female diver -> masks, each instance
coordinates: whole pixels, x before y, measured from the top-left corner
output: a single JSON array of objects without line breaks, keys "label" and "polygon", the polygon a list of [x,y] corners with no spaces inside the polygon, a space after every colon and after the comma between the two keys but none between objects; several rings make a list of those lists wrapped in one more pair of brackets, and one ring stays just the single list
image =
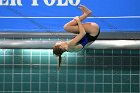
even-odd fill
[{"label": "female diver", "polygon": [[62,60],[61,55],[65,52],[76,52],[82,50],[82,49],[87,47],[93,43],[97,38],[100,32],[100,30],[98,24],[97,24],[93,22],[81,23],[81,21],[82,21],[88,17],[92,14],[92,11],[90,10],[86,7],[82,5],[79,6],[81,7],[79,7],[83,14],[81,16],[77,17],[76,17],[71,21],[64,25],[64,29],[68,32],[72,33],[77,34],[77,36],[69,41],[65,42],[67,41],[61,41],[57,42],[53,48],[53,52],[59,59],[59,68],[61,63]]}]

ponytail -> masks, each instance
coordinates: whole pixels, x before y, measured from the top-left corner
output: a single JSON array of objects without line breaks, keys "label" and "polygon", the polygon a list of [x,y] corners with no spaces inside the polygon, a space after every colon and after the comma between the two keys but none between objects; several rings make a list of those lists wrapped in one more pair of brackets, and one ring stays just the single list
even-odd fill
[{"label": "ponytail", "polygon": [[58,57],[60,57],[58,59],[59,63],[58,67],[59,69],[62,61],[62,58],[60,54]]},{"label": "ponytail", "polygon": [[62,53],[66,51],[66,49],[61,48],[61,45],[56,45],[55,47],[54,45],[53,51],[53,55],[54,53],[57,57],[59,62],[58,65],[58,69],[59,69],[62,62],[62,58],[61,55],[64,54]]}]

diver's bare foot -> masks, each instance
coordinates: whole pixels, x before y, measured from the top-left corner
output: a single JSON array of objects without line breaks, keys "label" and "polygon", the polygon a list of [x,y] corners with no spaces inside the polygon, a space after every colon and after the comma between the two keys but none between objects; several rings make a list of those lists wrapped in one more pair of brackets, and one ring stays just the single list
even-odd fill
[{"label": "diver's bare foot", "polygon": [[79,7],[82,11],[82,12],[88,16],[90,16],[92,13],[92,11],[85,6],[84,5],[80,5],[80,7]]},{"label": "diver's bare foot", "polygon": [[79,8],[82,12],[84,14],[85,13],[84,8],[80,6]]}]

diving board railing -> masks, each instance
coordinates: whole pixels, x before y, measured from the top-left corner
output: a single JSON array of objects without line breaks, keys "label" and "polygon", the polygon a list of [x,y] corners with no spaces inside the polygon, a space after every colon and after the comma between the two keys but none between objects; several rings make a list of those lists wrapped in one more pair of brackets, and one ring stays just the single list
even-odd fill
[{"label": "diving board railing", "polygon": [[[32,40],[34,41],[28,40],[4,40],[0,41],[0,48],[5,48],[3,49],[7,48],[5,49],[14,48],[29,49],[52,49],[54,45],[57,41],[58,40],[53,41],[55,40],[52,41],[48,40],[49,41],[43,40]],[[87,48],[89,49],[140,49],[140,41],[138,40],[96,40],[92,45]]]},{"label": "diving board railing", "polygon": [[[3,38],[21,38],[19,39],[6,39],[0,40],[0,48],[5,49],[10,49],[12,48],[17,49],[21,48],[22,49],[52,49],[54,45],[58,40],[52,40],[55,39],[59,38],[66,39],[66,40],[74,37],[76,36],[74,34],[64,33],[0,33],[0,37]],[[86,49],[140,49],[140,36],[139,38],[140,34],[138,33],[105,33],[105,32],[100,34],[98,39],[90,46]],[[51,38],[48,40],[31,40],[21,39],[24,38],[43,38],[41,37],[46,38]]]}]

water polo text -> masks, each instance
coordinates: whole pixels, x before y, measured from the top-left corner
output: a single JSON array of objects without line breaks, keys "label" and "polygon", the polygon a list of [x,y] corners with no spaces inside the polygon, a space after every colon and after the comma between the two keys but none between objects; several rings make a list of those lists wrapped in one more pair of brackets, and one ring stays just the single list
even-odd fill
[{"label": "water polo text", "polygon": [[[80,2],[80,0],[42,0],[43,1],[45,5],[50,6],[56,5],[57,6],[69,6],[67,5],[77,6]],[[22,1],[23,0],[0,0],[0,6],[23,6]],[[40,0],[32,0],[32,2],[31,6],[39,6],[39,2]]]}]

